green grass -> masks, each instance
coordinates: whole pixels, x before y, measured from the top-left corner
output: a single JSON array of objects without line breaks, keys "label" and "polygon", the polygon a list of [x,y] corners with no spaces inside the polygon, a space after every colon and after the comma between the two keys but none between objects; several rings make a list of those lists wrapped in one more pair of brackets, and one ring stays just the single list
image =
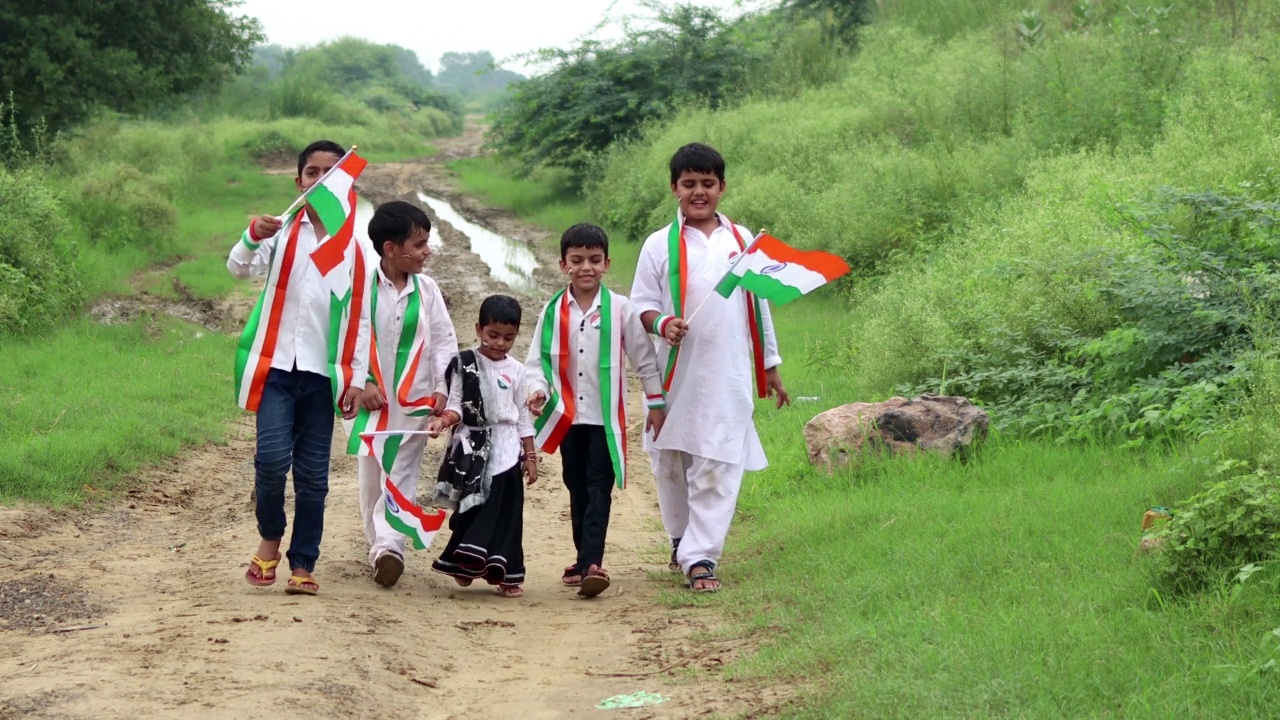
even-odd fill
[{"label": "green grass", "polygon": [[22,339],[0,338],[0,353],[7,369],[0,377],[0,388],[7,400],[0,422],[0,504],[21,499],[62,506],[100,498],[138,468],[191,445],[224,437],[225,422],[239,413],[232,396],[231,365],[235,340],[165,316],[110,328],[80,319],[46,336]]}]

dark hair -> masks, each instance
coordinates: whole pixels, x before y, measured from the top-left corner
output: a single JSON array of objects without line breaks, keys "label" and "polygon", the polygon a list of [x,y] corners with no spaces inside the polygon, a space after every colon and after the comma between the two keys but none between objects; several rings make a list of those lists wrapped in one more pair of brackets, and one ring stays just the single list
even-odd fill
[{"label": "dark hair", "polygon": [[573,248],[592,249],[602,249],[606,258],[608,258],[609,248],[608,238],[604,230],[598,226],[588,223],[581,223],[571,227],[563,233],[560,242],[560,252],[561,260],[565,259],[568,251]]},{"label": "dark hair", "polygon": [[725,162],[720,153],[710,146],[700,143],[690,143],[678,149],[671,159],[670,164],[671,183],[675,184],[685,171],[713,173],[722,183],[725,179]]},{"label": "dark hair", "polygon": [[317,152],[326,152],[331,153],[340,158],[346,154],[346,150],[335,142],[327,140],[318,140],[310,144],[299,154],[298,161],[298,175],[300,178],[307,162],[311,155]]},{"label": "dark hair", "polygon": [[521,322],[521,307],[515,298],[505,295],[491,295],[482,302],[479,313],[479,326],[483,327],[494,324],[508,324],[518,327]]},{"label": "dark hair", "polygon": [[379,255],[383,254],[383,244],[389,241],[402,247],[417,228],[430,233],[431,225],[428,215],[420,208],[408,202],[402,201],[390,201],[379,206],[370,220],[367,233]]}]

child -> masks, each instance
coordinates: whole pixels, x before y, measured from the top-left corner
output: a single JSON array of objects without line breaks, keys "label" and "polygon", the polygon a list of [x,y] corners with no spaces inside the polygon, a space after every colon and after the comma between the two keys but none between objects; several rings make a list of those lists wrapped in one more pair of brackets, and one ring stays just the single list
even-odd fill
[{"label": "child", "polygon": [[[657,437],[664,421],[664,399],[655,351],[630,300],[601,286],[602,276],[609,270],[608,239],[601,227],[582,223],[568,229],[561,237],[561,270],[570,277],[568,287],[554,296],[539,317],[525,365],[532,414],[539,416],[537,442],[546,453],[561,449],[565,484],[569,491],[573,540],[578,553],[575,563],[564,569],[562,581],[566,586],[580,586],[579,595],[593,598],[609,587],[609,574],[602,568],[613,483],[625,488],[626,457],[625,378],[623,352],[641,379],[649,408],[646,426]],[[549,386],[552,408],[544,415]]]},{"label": "child", "polygon": [[[665,431],[648,442],[663,521],[672,542],[672,563],[685,573],[689,587],[697,592],[713,592],[721,586],[714,573],[731,523],[744,470],[761,470],[768,464],[753,424],[753,374],[758,395],[776,396],[778,407],[790,402],[776,368],[780,363],[768,305],[739,288],[727,299],[713,291],[735,257],[753,240],[749,232],[716,212],[725,184],[725,163],[718,151],[697,142],[680,148],[670,161],[671,188],[680,205],[675,223],[650,235],[642,246],[631,296],[646,328],[666,342],[664,383],[669,393]],[[692,326],[682,318],[701,306]]]},{"label": "child", "polygon": [[[369,335],[367,296],[368,279],[362,254],[355,252],[351,301],[338,311],[339,328],[346,324],[350,330],[334,333],[330,328],[336,301],[309,255],[338,228],[324,228],[311,204],[286,220],[264,215],[255,219],[230,252],[227,269],[237,278],[266,275],[266,286],[241,338],[236,360],[236,391],[241,407],[257,413],[255,498],[257,522],[261,540],[245,576],[250,585],[273,585],[285,526],[284,498],[286,475],[293,468],[295,499],[294,526],[288,553],[291,575],[285,593],[315,595],[319,586],[313,575],[322,534],[335,404],[344,418],[354,418],[361,389],[350,379],[366,377]],[[330,141],[316,141],[303,150],[298,161],[297,190],[306,191],[344,156],[344,148]]]},{"label": "child", "polygon": [[[370,291],[372,330],[370,378],[361,397],[361,409],[351,432],[348,453],[359,454],[363,446],[359,433],[374,430],[418,430],[425,424],[425,415],[443,413],[447,399],[446,370],[457,349],[457,339],[442,296],[434,280],[422,273],[431,251],[428,243],[431,226],[428,216],[420,208],[401,200],[380,205],[368,224],[368,234],[379,256]],[[358,460],[361,511],[375,582],[384,587],[394,586],[403,572],[405,537],[387,523],[384,505],[384,471],[374,456],[362,455]],[[426,435],[407,435],[399,443],[390,473],[392,481],[406,498],[415,498]]]},{"label": "child", "polygon": [[522,546],[523,476],[530,486],[537,480],[537,458],[533,443],[534,432],[526,404],[523,365],[507,355],[519,331],[522,310],[515,298],[496,294],[483,300],[476,329],[480,347],[457,354],[446,373],[450,391],[445,413],[428,421],[428,431],[434,433],[455,426],[440,472],[435,498],[437,504],[456,510],[448,522],[452,535],[439,559],[433,563],[433,570],[453,576],[460,586],[468,586],[479,577],[496,586],[503,597],[521,597],[525,572]]}]

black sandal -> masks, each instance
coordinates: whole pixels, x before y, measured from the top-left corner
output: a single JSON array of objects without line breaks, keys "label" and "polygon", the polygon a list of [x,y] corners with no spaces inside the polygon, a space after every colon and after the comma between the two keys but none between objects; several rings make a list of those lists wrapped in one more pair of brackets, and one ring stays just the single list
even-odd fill
[{"label": "black sandal", "polygon": [[[700,561],[690,567],[690,574],[687,580],[687,586],[696,593],[709,593],[718,591],[720,588],[720,583],[713,571],[713,566],[707,561]],[[716,583],[711,587],[694,587],[700,581],[708,581]],[[701,568],[704,572],[695,572]]]},{"label": "black sandal", "polygon": [[670,540],[672,548],[669,565],[669,570],[676,572],[682,572],[682,569],[677,560],[677,550],[680,543],[680,538],[674,538]]}]

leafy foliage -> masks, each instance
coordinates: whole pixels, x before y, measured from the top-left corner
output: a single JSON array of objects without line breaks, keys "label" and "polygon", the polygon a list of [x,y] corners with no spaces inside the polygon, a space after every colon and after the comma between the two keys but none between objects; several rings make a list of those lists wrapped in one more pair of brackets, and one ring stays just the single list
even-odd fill
[{"label": "leafy foliage", "polygon": [[1254,564],[1274,560],[1280,551],[1280,478],[1263,468],[1254,468],[1242,460],[1231,459],[1220,462],[1213,472],[1213,478],[1203,490],[1177,506],[1172,519],[1160,534],[1166,544],[1157,563],[1160,578],[1176,591],[1193,592],[1221,585],[1244,567],[1257,568]]},{"label": "leafy foliage", "polygon": [[987,274],[983,281],[997,283],[1023,279],[1027,273],[1052,277],[1073,272],[1087,273],[1094,280],[1081,288],[1103,306],[1108,320],[1092,331],[1064,326],[1040,326],[1034,338],[1005,327],[991,327],[984,336],[960,343],[930,362],[947,374],[900,390],[912,393],[940,389],[978,399],[989,406],[997,425],[1010,432],[1072,440],[1107,437],[1137,442],[1145,438],[1206,434],[1220,425],[1248,388],[1256,318],[1270,318],[1280,307],[1280,203],[1214,193],[1182,193],[1166,190],[1151,200],[1116,209],[1118,218],[1148,239],[1151,246],[1127,253],[1103,247],[1042,264],[1011,259]]},{"label": "leafy foliage", "polygon": [[253,45],[262,38],[257,20],[231,14],[232,0],[77,0],[57,3],[5,3],[0,6],[0,27],[5,28],[4,42],[0,44],[0,93],[13,94],[18,110],[18,125],[30,128],[40,117],[56,132],[90,116],[99,106],[122,112],[138,112],[169,103],[173,97],[219,86],[250,60]]},{"label": "leafy foliage", "polygon": [[542,49],[537,56],[552,69],[515,85],[510,99],[495,113],[490,140],[499,150],[520,161],[526,169],[542,164],[579,169],[614,141],[634,135],[646,123],[659,121],[689,103],[718,108],[737,94],[762,56],[734,37],[733,26],[713,10],[688,4],[659,9],[656,27],[632,31],[619,43],[586,42],[572,49]]},{"label": "leafy foliage", "polygon": [[437,83],[440,88],[456,93],[468,106],[486,110],[491,109],[505,99],[509,84],[527,79],[522,74],[497,67],[494,57],[489,51],[468,52],[445,52],[440,59],[440,70],[437,76]]}]

